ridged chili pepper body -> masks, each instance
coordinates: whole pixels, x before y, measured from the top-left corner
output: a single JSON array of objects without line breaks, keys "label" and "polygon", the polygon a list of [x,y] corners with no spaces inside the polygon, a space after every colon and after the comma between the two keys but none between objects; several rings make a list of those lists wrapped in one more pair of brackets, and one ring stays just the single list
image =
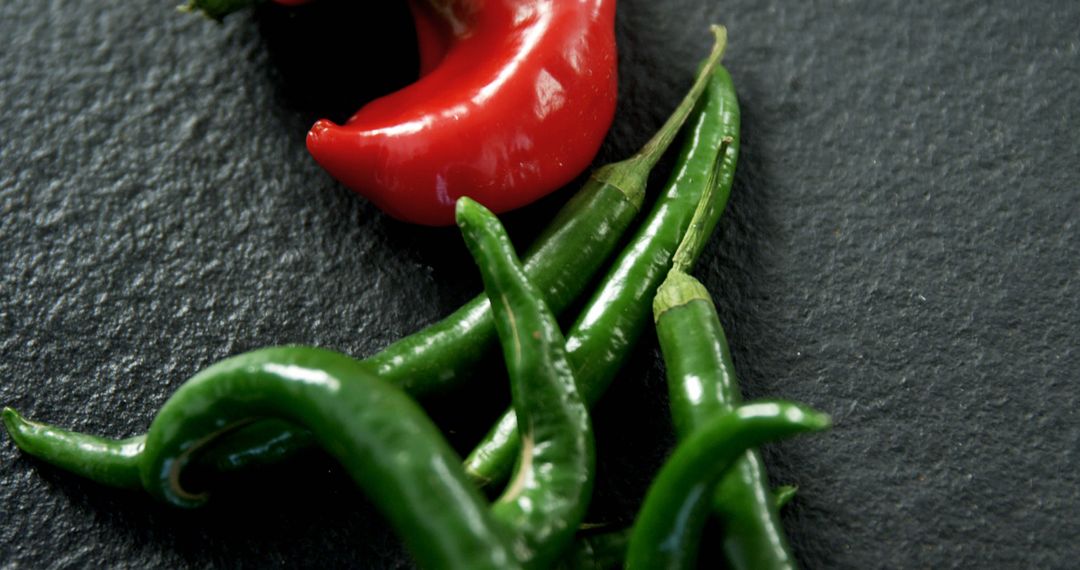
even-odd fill
[{"label": "ridged chili pepper body", "polygon": [[[615,0],[459,0],[438,2],[433,0],[415,10],[431,10],[440,17],[449,45],[441,59],[438,30],[421,29],[422,47],[427,44],[432,55],[422,58],[423,67],[434,67],[413,85],[367,104],[341,126],[322,119],[311,128],[307,143],[312,156],[333,176],[396,218],[425,225],[448,225],[454,222],[454,202],[466,194],[498,213],[525,205],[566,184],[589,165],[613,119],[617,88],[617,61],[614,36]],[[435,26],[432,19],[419,14],[415,20]]]}]

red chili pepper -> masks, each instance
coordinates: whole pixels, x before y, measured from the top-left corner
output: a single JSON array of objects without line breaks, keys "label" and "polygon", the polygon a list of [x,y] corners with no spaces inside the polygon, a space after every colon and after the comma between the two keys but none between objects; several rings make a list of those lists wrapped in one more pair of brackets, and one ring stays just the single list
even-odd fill
[{"label": "red chili pepper", "polygon": [[614,26],[615,0],[410,0],[419,38],[422,77],[415,84],[365,105],[341,127],[325,119],[317,122],[308,133],[307,145],[313,157],[333,176],[396,218],[425,225],[453,224],[455,199],[466,194],[498,213],[528,204],[569,182],[590,164],[608,129],[614,114],[617,84]]}]

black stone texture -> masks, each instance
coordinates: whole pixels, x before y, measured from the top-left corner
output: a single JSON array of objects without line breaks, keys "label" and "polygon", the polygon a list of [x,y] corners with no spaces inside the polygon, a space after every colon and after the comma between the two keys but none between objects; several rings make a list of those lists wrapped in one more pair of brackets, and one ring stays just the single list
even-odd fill
[{"label": "black stone texture", "polygon": [[[807,568],[1071,568],[1080,556],[1080,398],[1075,387],[1080,323],[1080,138],[1080,3],[985,1],[780,2],[775,0],[622,0],[618,20],[621,70],[619,114],[596,164],[625,156],[650,135],[680,98],[709,43],[706,22],[726,23],[732,37],[726,60],[742,97],[744,146],[730,208],[696,271],[716,297],[748,398],[784,397],[833,413],[834,430],[765,449],[772,480],[800,487],[782,519],[799,561]],[[479,290],[479,279],[454,229],[415,228],[393,221],[322,173],[304,150],[305,129],[320,115],[340,119],[364,101],[410,81],[416,58],[408,16],[400,3],[333,2],[292,10],[269,7],[228,17],[222,25],[176,13],[169,1],[6,0],[0,3],[0,402],[39,420],[116,438],[143,432],[158,408],[186,378],[216,361],[258,347],[300,342],[364,356],[444,315]],[[349,479],[318,453],[226,481],[211,507],[179,512],[134,493],[104,489],[29,459],[0,435],[0,568],[398,568],[411,566],[396,537]],[[658,349],[648,334],[595,416],[601,465],[591,521],[625,524],[672,441]],[[428,404],[456,446],[466,450],[507,401],[496,360],[473,388]],[[523,245],[569,194],[570,188],[505,219]],[[708,539],[705,560],[716,561],[715,539]]]}]

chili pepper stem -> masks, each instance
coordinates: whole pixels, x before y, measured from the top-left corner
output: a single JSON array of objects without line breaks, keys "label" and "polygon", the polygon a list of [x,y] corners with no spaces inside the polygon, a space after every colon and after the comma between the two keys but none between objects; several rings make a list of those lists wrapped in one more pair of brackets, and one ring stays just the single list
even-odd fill
[{"label": "chili pepper stem", "polygon": [[[721,62],[727,46],[727,31],[724,26],[712,24],[709,31],[714,35],[714,44],[710,54],[706,59],[692,89],[680,104],[677,114],[684,120],[690,113],[698,94],[704,91],[709,77],[717,65]],[[676,135],[677,130],[661,129],[646,144],[637,155],[651,161],[649,168],[654,166],[659,157],[671,143]]]},{"label": "chili pepper stem", "polygon": [[682,306],[692,301],[701,300],[712,304],[712,299],[706,288],[696,279],[690,276],[681,270],[673,269],[659,288],[653,303],[654,319],[658,321],[665,312],[673,308]]},{"label": "chili pepper stem", "polygon": [[635,195],[644,195],[645,186],[650,172],[672,142],[696,104],[707,85],[710,77],[721,61],[727,45],[727,32],[725,27],[713,24],[710,29],[715,39],[711,52],[701,67],[691,88],[664,124],[654,135],[636,154],[625,160],[605,165],[596,170],[592,176],[598,180],[616,186],[633,199]]},{"label": "chili pepper stem", "polygon": [[710,235],[708,231],[706,219],[709,219],[709,211],[715,206],[712,202],[717,187],[718,175],[729,148],[733,141],[732,137],[728,136],[723,139],[717,153],[717,166],[712,171],[701,198],[695,210],[692,220],[682,241],[673,256],[672,271],[688,272],[699,255]]},{"label": "chili pepper stem", "polygon": [[690,267],[701,251],[709,236],[706,224],[717,184],[719,171],[728,149],[733,141],[732,137],[724,137],[717,152],[717,165],[712,171],[686,232],[673,257],[672,267],[664,282],[659,287],[653,302],[654,320],[659,320],[662,314],[671,308],[681,306],[693,300],[704,300],[712,304],[711,297],[705,287],[696,279],[687,275]]},{"label": "chili pepper stem", "polygon": [[785,506],[796,496],[798,489],[797,485],[783,485],[773,489],[774,500],[777,510]]}]

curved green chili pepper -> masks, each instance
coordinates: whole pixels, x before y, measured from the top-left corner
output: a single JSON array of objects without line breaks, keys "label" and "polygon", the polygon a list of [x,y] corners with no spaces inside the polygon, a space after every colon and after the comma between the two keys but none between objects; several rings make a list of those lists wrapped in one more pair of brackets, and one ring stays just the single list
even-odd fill
[{"label": "curved green chili pepper", "polygon": [[184,488],[180,476],[185,465],[202,446],[239,425],[260,418],[282,418],[308,429],[323,448],[338,460],[392,524],[420,565],[433,568],[503,568],[516,566],[501,528],[492,518],[483,499],[465,477],[459,459],[418,405],[399,389],[379,379],[363,363],[334,352],[306,347],[284,347],[265,349],[230,358],[203,371],[187,382],[169,399],[153,421],[147,435],[140,471],[143,486],[157,497],[178,506],[198,506],[207,496]]},{"label": "curved green chili pepper", "polygon": [[[667,370],[672,415],[680,441],[689,437],[705,423],[719,414],[731,411],[741,399],[726,340],[708,292],[693,278],[679,271],[672,271],[657,297],[657,333]],[[794,563],[778,518],[776,501],[768,487],[768,481],[760,455],[756,450],[747,450],[723,479],[715,493],[714,509],[724,525],[724,551],[729,562],[734,569],[758,569],[793,568]]]},{"label": "curved green chili pepper", "polygon": [[[719,166],[717,194],[714,205],[703,225],[706,235],[711,232],[724,208],[733,179],[738,153],[740,115],[735,91],[729,74],[722,66],[711,75],[700,107],[688,133],[673,176],[648,218],[622,253],[567,334],[567,354],[582,393],[589,404],[595,403],[609,385],[648,321],[649,301],[669,269],[674,252],[686,231],[715,164],[717,149],[725,138],[732,139]],[[466,459],[468,473],[481,484],[505,480],[514,462],[519,439],[514,415],[508,412],[501,417],[496,425]]]},{"label": "curved green chili pepper", "polygon": [[584,515],[591,496],[595,459],[592,429],[587,409],[579,394],[563,349],[565,341],[554,317],[525,273],[501,224],[486,208],[467,197],[457,201],[456,216],[466,242],[480,269],[487,294],[491,301],[498,331],[510,376],[515,413],[526,429],[518,470],[513,482],[492,507],[493,517],[506,523],[518,537],[513,552],[526,567],[547,568],[571,540]]},{"label": "curved green chili pepper", "polygon": [[137,488],[141,486],[138,471],[138,463],[143,450],[144,436],[116,440],[86,435],[27,420],[13,409],[5,407],[2,413],[4,425],[18,447],[27,453],[51,464],[81,476],[110,486],[122,488]]},{"label": "curved green chili pepper", "polygon": [[695,566],[698,542],[710,509],[710,500],[713,490],[730,467],[747,449],[771,441],[805,432],[823,430],[831,424],[828,416],[794,404],[779,402],[759,402],[741,406],[730,412],[714,418],[699,427],[678,446],[648,490],[642,507],[634,524],[627,555],[626,569],[689,569]]}]

